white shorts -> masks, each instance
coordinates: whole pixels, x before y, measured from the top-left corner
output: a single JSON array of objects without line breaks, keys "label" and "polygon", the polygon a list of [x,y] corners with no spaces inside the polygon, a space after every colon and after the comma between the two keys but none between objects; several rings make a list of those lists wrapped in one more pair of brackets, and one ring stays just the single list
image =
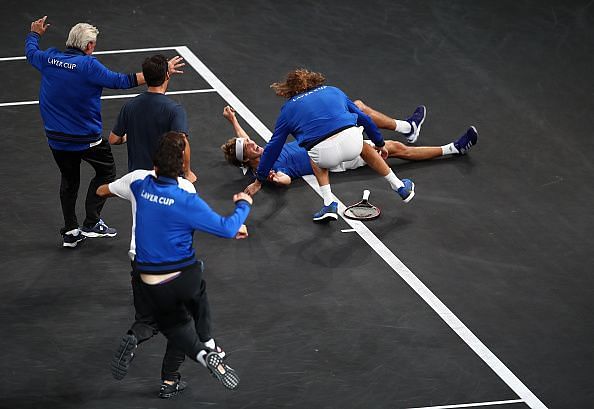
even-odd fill
[{"label": "white shorts", "polygon": [[312,161],[317,164],[320,168],[326,169],[330,169],[341,164],[342,162],[354,160],[360,155],[363,147],[363,127],[352,127],[341,131],[316,145],[307,152]]},{"label": "white shorts", "polygon": [[[334,167],[329,169],[330,172],[343,172],[347,170],[358,169],[356,168],[362,167],[367,165],[361,156],[357,156],[356,158],[349,161],[343,162]],[[370,140],[364,140],[363,142],[373,147],[375,147],[374,143]]]}]

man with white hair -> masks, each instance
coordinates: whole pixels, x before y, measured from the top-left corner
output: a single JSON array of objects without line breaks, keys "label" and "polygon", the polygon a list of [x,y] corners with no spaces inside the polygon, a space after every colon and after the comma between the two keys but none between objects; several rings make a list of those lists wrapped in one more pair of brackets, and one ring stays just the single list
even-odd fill
[{"label": "man with white hair", "polygon": [[[145,83],[143,73],[124,74],[111,71],[92,56],[96,46],[98,28],[86,23],[79,23],[72,27],[66,42],[66,51],[55,49],[39,50],[39,40],[50,25],[46,23],[47,15],[31,23],[31,30],[25,41],[26,60],[42,74],[39,95],[39,105],[49,146],[61,173],[60,199],[64,218],[64,226],[60,231],[63,237],[63,246],[73,248],[86,237],[112,237],[118,234],[116,230],[107,226],[99,217],[106,199],[96,196],[96,189],[101,185],[113,181],[116,175],[115,162],[108,142],[102,139],[101,98],[103,88],[120,89],[132,88]],[[80,165],[82,159],[95,169],[95,177],[91,180],[86,197],[86,217],[80,228],[76,215],[76,202],[80,181]],[[178,56],[169,62],[174,73],[182,64]]]}]

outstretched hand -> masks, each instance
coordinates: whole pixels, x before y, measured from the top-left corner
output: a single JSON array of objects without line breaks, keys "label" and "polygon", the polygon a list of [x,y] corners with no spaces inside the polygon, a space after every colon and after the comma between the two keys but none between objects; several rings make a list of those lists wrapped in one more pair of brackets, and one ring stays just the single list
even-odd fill
[{"label": "outstretched hand", "polygon": [[50,25],[49,22],[47,25],[45,22],[47,18],[47,16],[45,16],[41,18],[32,22],[31,25],[31,32],[35,32],[39,34],[39,35],[43,35],[47,29]]},{"label": "outstretched hand", "polygon": [[251,196],[253,196],[261,189],[262,185],[260,181],[259,180],[255,180],[254,182],[247,186],[244,190],[244,192]]},{"label": "outstretched hand", "polygon": [[186,65],[183,61],[182,63],[183,58],[179,56],[176,56],[168,60],[168,72],[170,76],[174,74],[181,74],[184,72],[178,69]]},{"label": "outstretched hand", "polygon": [[233,202],[235,203],[241,200],[243,200],[247,202],[251,205],[253,204],[253,200],[251,196],[250,196],[244,192],[242,192],[235,194],[233,197]]}]

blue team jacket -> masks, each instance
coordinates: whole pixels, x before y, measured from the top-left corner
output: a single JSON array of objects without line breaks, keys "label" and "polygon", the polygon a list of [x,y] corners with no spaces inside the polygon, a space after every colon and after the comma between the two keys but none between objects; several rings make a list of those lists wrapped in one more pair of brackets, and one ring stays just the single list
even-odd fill
[{"label": "blue team jacket", "polygon": [[150,176],[130,183],[130,189],[134,198],[136,219],[135,228],[136,251],[135,266],[136,271],[152,274],[160,274],[177,271],[197,262],[193,242],[193,231],[198,230],[222,237],[233,238],[247,218],[251,207],[245,200],[237,201],[234,213],[228,217],[221,216],[212,210],[197,194],[187,192],[179,187],[177,180],[161,176],[157,178]]},{"label": "blue team jacket", "polygon": [[103,88],[122,89],[138,86],[135,74],[122,74],[111,71],[101,64],[95,57],[86,55],[80,50],[72,48],[62,51],[55,48],[50,48],[44,51],[39,49],[39,34],[32,32],[27,35],[25,43],[25,52],[27,59],[42,74],[39,96],[39,106],[49,144],[55,150],[83,150],[89,148],[90,144],[100,140],[102,131],[101,104],[100,98]]},{"label": "blue team jacket", "polygon": [[274,163],[277,159],[289,134],[293,135],[299,145],[308,149],[317,143],[341,130],[355,125],[364,127],[366,133],[376,146],[384,146],[384,140],[379,130],[370,117],[361,111],[340,89],[330,86],[322,86],[290,98],[283,106],[276,123],[274,132],[263,153],[256,174],[258,180],[265,181]]}]

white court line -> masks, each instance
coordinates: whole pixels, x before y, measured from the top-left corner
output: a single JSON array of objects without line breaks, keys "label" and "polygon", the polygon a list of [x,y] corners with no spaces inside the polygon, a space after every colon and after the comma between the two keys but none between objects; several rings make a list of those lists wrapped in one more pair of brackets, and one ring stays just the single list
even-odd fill
[{"label": "white court line", "polygon": [[[196,94],[197,93],[206,93],[217,92],[215,89],[209,88],[207,89],[184,90],[178,91],[174,91],[166,92],[166,95]],[[12,102],[4,103],[0,103],[0,107],[12,106],[31,105],[37,104],[40,102],[37,100],[30,101]],[[115,99],[132,98],[137,96],[140,94],[136,93],[137,94],[127,94],[113,95],[103,96],[100,98],[104,100]]]},{"label": "white court line", "polygon": [[[445,322],[531,409],[548,409],[473,333],[472,333],[405,265],[360,221],[343,218],[370,246]],[[236,110],[265,141],[269,141],[272,133],[210,70],[187,46],[181,46],[176,48],[180,56],[200,74],[221,96],[224,100]],[[303,178],[321,197],[318,185],[314,176],[309,175]],[[340,200],[336,199],[339,205],[339,214],[343,213],[345,206]]]},{"label": "white court line", "polygon": [[[160,47],[158,48],[147,48],[135,49],[115,50],[97,51],[92,54],[96,55],[102,55],[113,54],[128,53],[151,52],[173,50],[177,47]],[[4,57],[0,58],[0,62],[9,61],[13,61],[24,60],[27,58],[24,56],[18,56],[16,57]]]},{"label": "white court line", "polygon": [[424,407],[408,408],[411,409],[446,409],[465,408],[472,407],[491,406],[507,404],[523,403],[524,401],[520,399],[515,400],[496,401],[486,402],[472,403],[462,404],[450,405],[436,406]]}]

